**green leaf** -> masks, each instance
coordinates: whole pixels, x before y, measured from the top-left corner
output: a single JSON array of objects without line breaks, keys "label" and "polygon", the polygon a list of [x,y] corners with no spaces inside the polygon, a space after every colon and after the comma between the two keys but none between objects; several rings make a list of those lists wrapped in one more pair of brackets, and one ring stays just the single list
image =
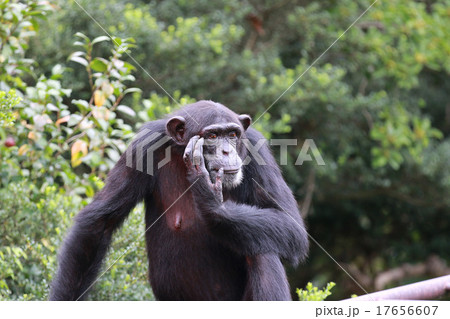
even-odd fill
[{"label": "green leaf", "polygon": [[89,38],[87,36],[80,32],[76,32],[78,33],[75,33],[75,37],[76,36],[83,39],[87,42],[89,42]]},{"label": "green leaf", "polygon": [[120,154],[114,149],[109,148],[106,150],[106,154],[107,153],[109,158],[115,162],[117,162],[119,160],[120,156]]},{"label": "green leaf", "polygon": [[88,66],[88,61],[86,59],[79,57],[71,57],[69,60],[80,64],[84,66]]},{"label": "green leaf", "polygon": [[128,71],[133,71],[137,69],[131,64],[127,62],[124,62],[124,67],[128,69]]},{"label": "green leaf", "polygon": [[86,53],[82,51],[76,51],[72,53],[69,57],[69,59],[73,57],[76,57],[85,56]]},{"label": "green leaf", "polygon": [[123,113],[132,117],[134,117],[136,116],[136,112],[132,109],[129,107],[125,105],[119,105],[117,108],[117,110]]},{"label": "green leaf", "polygon": [[143,91],[142,90],[138,88],[129,88],[127,89],[123,92],[124,94],[125,95],[129,93],[133,93],[135,92],[139,93]]},{"label": "green leaf", "polygon": [[98,36],[100,37],[96,37],[92,42],[92,44],[95,44],[100,42],[109,41],[110,39],[110,37],[108,36]]},{"label": "green leaf", "polygon": [[112,37],[112,39],[115,45],[120,46],[122,43],[122,39],[118,37]]},{"label": "green leaf", "polygon": [[90,66],[94,71],[99,72],[105,72],[107,69],[107,64],[101,60],[97,58],[92,61],[91,60]]},{"label": "green leaf", "polygon": [[81,111],[85,111],[89,109],[89,105],[87,101],[83,100],[79,99],[81,100],[73,100],[71,101],[74,105],[78,106],[78,107]]}]

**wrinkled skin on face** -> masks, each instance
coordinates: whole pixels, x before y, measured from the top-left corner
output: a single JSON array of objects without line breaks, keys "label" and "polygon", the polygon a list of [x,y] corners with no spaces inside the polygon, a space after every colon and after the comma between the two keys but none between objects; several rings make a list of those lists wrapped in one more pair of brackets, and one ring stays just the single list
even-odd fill
[{"label": "wrinkled skin on face", "polygon": [[213,192],[216,199],[221,203],[223,202],[222,183],[224,172],[223,168],[218,168],[217,170],[213,170],[209,172],[205,164],[205,159],[203,155],[203,151],[204,139],[197,135],[191,138],[185,150],[183,157],[185,163],[188,170],[187,174],[187,178],[192,184],[196,183],[198,179],[205,178],[209,187]]},{"label": "wrinkled skin on face", "polygon": [[239,155],[237,149],[237,143],[242,133],[240,126],[235,123],[227,123],[223,124],[216,124],[205,127],[200,135],[196,135],[190,139],[185,151],[184,158],[195,165],[201,165],[200,171],[204,170],[204,173],[208,173],[211,179],[211,183],[215,183],[219,171],[223,172],[219,177],[224,188],[231,189],[237,186],[241,183],[243,177],[242,170],[242,160]]},{"label": "wrinkled skin on face", "polygon": [[213,182],[215,174],[221,169],[223,169],[223,174],[222,181],[224,188],[230,189],[236,187],[241,183],[243,175],[242,172],[242,160],[239,155],[237,149],[237,143],[241,133],[239,126],[233,123],[230,123],[225,125],[215,125],[205,128],[203,134],[204,143],[203,144],[203,156],[204,154],[206,168],[211,176]]},{"label": "wrinkled skin on face", "polygon": [[[242,165],[243,161],[240,155],[244,155],[242,147],[241,138],[251,123],[251,117],[245,114],[237,115],[223,110],[224,106],[219,106],[220,111],[213,116],[209,116],[200,123],[207,122],[207,124],[198,130],[199,123],[188,123],[191,119],[191,117],[186,118],[180,115],[177,115],[168,120],[166,126],[168,135],[172,137],[173,141],[180,146],[186,146],[184,157],[189,172],[190,167],[189,160],[193,161],[194,157],[200,160],[199,156],[194,156],[195,149],[197,155],[202,154],[204,158],[201,159],[205,168],[211,180],[211,183],[215,183],[215,178],[221,168],[224,171],[220,178],[224,188],[229,189],[235,188],[242,182],[243,176]],[[202,115],[207,115],[210,110],[208,107],[203,113],[198,115],[199,119]],[[190,175],[195,175],[192,171]]]},{"label": "wrinkled skin on face", "polygon": [[204,138],[197,135],[191,138],[184,152],[184,160],[188,169],[188,178],[193,179],[203,177],[208,177],[211,188],[219,201],[223,201],[222,188],[232,189],[241,183],[243,177],[242,168],[242,160],[239,155],[236,148],[238,138],[240,133],[236,130],[240,128],[231,123],[233,125],[221,125],[220,128],[224,130],[219,132],[219,126],[215,125],[214,127],[206,129],[203,134]]}]

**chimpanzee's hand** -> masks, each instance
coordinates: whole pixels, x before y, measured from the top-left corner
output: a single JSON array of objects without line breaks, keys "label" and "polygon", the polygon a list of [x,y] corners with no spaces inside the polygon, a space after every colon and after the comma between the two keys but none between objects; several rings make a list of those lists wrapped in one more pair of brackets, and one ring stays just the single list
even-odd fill
[{"label": "chimpanzee's hand", "polygon": [[205,162],[203,152],[204,139],[197,135],[191,138],[185,150],[183,158],[185,162],[187,169],[187,177],[190,182],[193,183],[197,181],[201,183],[206,183],[208,188],[212,191],[219,202],[223,202],[222,187],[223,168],[216,171],[209,173],[205,166]]},{"label": "chimpanzee's hand", "polygon": [[207,177],[209,180],[209,174],[206,168],[203,153],[203,149],[204,139],[197,135],[192,137],[186,147],[183,158],[187,168],[187,172],[188,178],[192,181],[199,178],[203,177]]},{"label": "chimpanzee's hand", "polygon": [[224,172],[223,168],[220,168],[220,169],[216,171],[212,171],[210,174],[211,186],[217,200],[221,203],[223,202],[222,184],[222,180]]}]

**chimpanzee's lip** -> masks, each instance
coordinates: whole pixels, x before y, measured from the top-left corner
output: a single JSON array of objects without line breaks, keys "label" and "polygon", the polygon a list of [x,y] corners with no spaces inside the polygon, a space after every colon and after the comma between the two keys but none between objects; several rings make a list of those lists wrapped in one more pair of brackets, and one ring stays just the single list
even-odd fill
[{"label": "chimpanzee's lip", "polygon": [[234,174],[238,173],[239,169],[235,169],[231,170],[224,170],[224,174]]}]

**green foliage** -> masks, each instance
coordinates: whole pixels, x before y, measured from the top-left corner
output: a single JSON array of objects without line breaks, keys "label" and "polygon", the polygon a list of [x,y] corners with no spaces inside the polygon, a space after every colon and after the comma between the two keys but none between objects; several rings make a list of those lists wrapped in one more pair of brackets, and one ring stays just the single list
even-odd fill
[{"label": "green foliage", "polygon": [[[148,121],[159,119],[177,109],[181,105],[187,104],[195,102],[195,100],[187,95],[181,96],[180,91],[174,91],[172,97],[179,103],[174,103],[170,97],[166,96],[162,96],[155,93],[152,93],[149,98],[145,99],[141,99],[141,94],[135,94],[134,96],[136,108],[140,107],[141,111],[138,112],[138,117],[142,124]],[[139,107],[138,103],[143,104]]]},{"label": "green foliage", "polygon": [[365,43],[374,56],[379,57],[373,64],[375,68],[374,77],[379,79],[392,78],[402,88],[413,88],[419,85],[419,75],[423,68],[429,68],[433,70],[443,70],[450,71],[450,63],[446,57],[450,52],[450,44],[442,39],[450,37],[450,32],[447,24],[449,19],[448,0],[435,1],[430,11],[425,3],[413,1],[403,5],[400,1],[380,2],[375,10],[368,14],[374,24],[379,23],[383,26],[383,32],[378,32],[373,28],[369,30]]},{"label": "green foliage", "polygon": [[[120,59],[124,53],[132,47],[131,39],[114,39],[110,58],[92,57],[92,48],[100,42],[104,42],[105,38],[97,38],[92,41],[80,33],[76,35],[83,40],[75,43],[85,51],[77,51],[70,56],[71,60],[85,65],[91,92],[89,99],[73,99],[69,105],[65,103],[73,92],[63,87],[60,80],[67,71],[61,64],[53,67],[50,77],[40,76],[35,85],[26,87],[19,110],[18,123],[13,127],[8,129],[7,133],[17,138],[17,147],[1,149],[4,169],[2,183],[7,183],[18,176],[27,177],[41,185],[58,183],[65,186],[66,190],[92,196],[97,188],[96,181],[98,176],[105,177],[107,172],[112,167],[126,147],[126,143],[131,137],[134,129],[117,115],[120,114],[130,117],[137,115],[133,109],[122,103],[125,96],[140,90],[127,86],[125,82],[135,81],[131,73],[135,67]],[[82,174],[75,174],[74,169],[83,164]]]},{"label": "green foliage", "polygon": [[12,87],[24,88],[26,86],[22,77],[32,71],[33,60],[25,57],[25,53],[29,47],[28,43],[28,39],[36,34],[39,29],[39,21],[45,18],[52,10],[50,5],[46,2],[35,0],[20,1],[16,0],[0,1],[0,90],[7,91]]},{"label": "green foliage", "polygon": [[324,301],[327,297],[331,295],[331,290],[336,284],[333,282],[329,282],[325,288],[320,290],[316,287],[314,287],[312,283],[308,282],[305,289],[297,289],[296,292],[300,301]]},{"label": "green foliage", "polygon": [[12,89],[7,92],[0,91],[0,126],[4,127],[9,126],[14,122],[15,117],[13,113],[13,108],[19,103],[21,99],[17,96],[15,90],[12,90]]},{"label": "green foliage", "polygon": [[[69,99],[73,91],[62,86],[61,79],[71,70],[57,63],[53,68],[49,76],[34,76],[31,69],[25,70],[36,79],[35,83],[27,85],[21,78],[24,74],[16,72],[14,77],[2,77],[0,85],[14,84],[21,97],[16,96],[16,91],[0,92],[1,120],[0,137],[14,137],[15,146],[0,144],[0,230],[3,234],[0,238],[0,300],[31,300],[47,298],[50,281],[56,269],[56,251],[73,217],[87,202],[76,194],[90,197],[103,186],[102,179],[118,159],[133,131],[132,125],[126,124],[126,118],[136,118],[136,112],[122,101],[129,94],[137,94],[140,99],[140,90],[127,85],[135,80],[132,74],[134,66],[120,59],[134,46],[131,38],[113,38],[110,54],[107,58],[93,56],[94,48],[110,40],[106,37],[98,37],[92,40],[81,33],[77,33],[75,45],[82,48],[69,56],[69,60],[83,65],[86,70],[86,80],[89,84],[90,96],[86,99]],[[112,284],[107,281],[100,284],[104,289],[92,294],[92,298],[109,300],[122,298],[151,299],[152,294],[145,277],[145,256],[137,261],[134,254],[132,260],[121,260],[112,268],[115,280]],[[12,34],[22,37],[15,40],[22,43],[22,60],[3,59],[1,67],[5,70],[11,70],[18,64],[32,61],[24,59],[27,37],[35,33],[16,33],[17,29],[27,24],[23,22],[29,16],[40,17],[35,1],[18,4],[12,0],[11,6],[3,10],[23,15],[5,26],[5,32],[0,34],[4,45],[8,44]],[[133,214],[129,223],[116,237],[115,252],[122,248],[120,244],[136,232],[135,227],[143,223]],[[148,112],[159,112],[165,99],[152,98],[154,105],[148,105]],[[15,124],[11,126],[14,117],[18,117]],[[142,112],[147,110],[145,102]],[[18,7],[21,11],[15,12]]]},{"label": "green foliage", "polygon": [[[57,250],[75,215],[87,202],[78,196],[69,196],[61,190],[54,186],[49,186],[38,189],[32,184],[23,181],[19,183],[10,183],[7,187],[0,189],[0,231],[2,235],[0,239],[0,300],[47,300],[50,282],[56,270]],[[131,214],[125,226],[116,235],[110,252],[104,264],[108,266],[114,264],[106,275],[99,282],[96,289],[89,295],[91,300],[149,300],[154,298],[146,277],[147,269],[145,250],[145,243],[141,235],[136,235],[138,229],[142,235],[144,230],[142,211],[142,206]],[[129,255],[121,256],[128,246],[132,247]]]},{"label": "green foliage", "polygon": [[49,186],[38,189],[32,184],[25,180],[19,183],[10,183],[4,188],[0,189],[0,230],[2,234],[0,238],[0,300],[38,300],[46,299],[48,294],[48,286],[56,269],[56,251],[61,243],[61,239],[70,224],[71,219],[84,202],[78,196],[69,196],[58,190],[56,186]]},{"label": "green foliage", "polygon": [[401,105],[383,109],[378,116],[382,121],[375,123],[371,130],[371,135],[372,139],[379,141],[380,145],[372,148],[373,164],[375,168],[384,166],[388,163],[394,169],[399,169],[404,160],[404,155],[400,152],[404,149],[408,150],[409,155],[417,162],[423,161],[424,151],[429,145],[430,139],[443,137],[442,133],[438,130],[432,127],[429,119],[416,116],[411,117]]}]

